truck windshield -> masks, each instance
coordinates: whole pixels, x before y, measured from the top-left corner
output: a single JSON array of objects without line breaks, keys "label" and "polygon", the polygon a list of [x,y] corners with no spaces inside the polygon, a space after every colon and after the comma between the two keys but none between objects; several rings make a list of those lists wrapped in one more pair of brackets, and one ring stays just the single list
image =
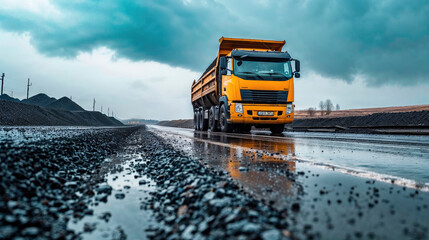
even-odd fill
[{"label": "truck windshield", "polygon": [[250,80],[269,80],[282,81],[290,79],[292,76],[291,66],[290,61],[270,61],[257,59],[253,60],[248,59],[244,60],[238,59],[234,59],[234,65],[233,74],[243,79]]}]

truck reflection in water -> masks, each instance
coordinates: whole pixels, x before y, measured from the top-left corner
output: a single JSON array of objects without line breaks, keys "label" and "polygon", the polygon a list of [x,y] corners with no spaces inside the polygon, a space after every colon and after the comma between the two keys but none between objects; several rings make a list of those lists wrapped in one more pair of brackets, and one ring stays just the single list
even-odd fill
[{"label": "truck reflection in water", "polygon": [[[233,137],[207,133],[195,132],[194,135],[195,140],[192,144],[193,151],[197,152],[209,165],[219,169],[227,169],[231,177],[237,181],[257,198],[272,199],[282,199],[281,202],[274,202],[275,205],[283,205],[286,197],[296,196],[297,191],[302,191],[302,187],[295,181],[296,171],[296,162],[292,160],[295,154],[295,144],[293,138],[286,141],[271,142]],[[264,149],[263,151],[258,149]]]}]

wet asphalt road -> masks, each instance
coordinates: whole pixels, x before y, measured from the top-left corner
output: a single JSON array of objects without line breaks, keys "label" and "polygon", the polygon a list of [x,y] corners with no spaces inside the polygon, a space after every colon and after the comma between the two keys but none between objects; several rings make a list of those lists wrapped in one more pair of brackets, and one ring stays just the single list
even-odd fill
[{"label": "wet asphalt road", "polygon": [[[293,223],[293,228],[300,232],[308,232],[317,238],[328,239],[428,239],[429,221],[429,137],[425,136],[412,137],[402,136],[348,134],[285,133],[281,136],[270,136],[268,132],[260,131],[254,132],[250,135],[197,132],[189,129],[183,129],[153,126],[151,130],[177,148],[215,168],[228,171],[238,184],[257,198],[264,200],[279,209],[293,209],[290,216]],[[285,169],[290,170],[297,174],[291,175]]]}]

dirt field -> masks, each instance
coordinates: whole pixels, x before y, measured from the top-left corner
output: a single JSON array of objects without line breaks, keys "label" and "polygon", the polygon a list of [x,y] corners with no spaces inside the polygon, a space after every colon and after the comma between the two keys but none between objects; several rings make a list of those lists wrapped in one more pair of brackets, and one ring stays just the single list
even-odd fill
[{"label": "dirt field", "polygon": [[295,119],[308,118],[328,118],[341,117],[360,116],[364,116],[376,113],[393,113],[404,112],[425,111],[429,111],[429,105],[415,105],[413,106],[388,107],[378,108],[372,108],[352,109],[346,110],[332,111],[329,115],[325,115],[321,116],[321,111],[315,111],[313,116],[310,116],[308,110],[297,110],[295,113]]}]

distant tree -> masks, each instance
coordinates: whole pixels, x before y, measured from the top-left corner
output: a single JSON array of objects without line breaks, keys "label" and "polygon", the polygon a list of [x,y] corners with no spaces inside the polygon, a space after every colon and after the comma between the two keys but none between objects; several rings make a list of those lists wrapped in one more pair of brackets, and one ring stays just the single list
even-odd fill
[{"label": "distant tree", "polygon": [[310,116],[314,116],[315,114],[315,109],[311,107],[310,108],[309,107],[307,111],[309,115]]},{"label": "distant tree", "polygon": [[332,111],[334,106],[333,105],[332,101],[329,99],[328,98],[325,102],[326,115],[329,115]]},{"label": "distant tree", "polygon": [[319,106],[322,117],[324,114],[325,106],[325,102],[324,101],[320,101]]},{"label": "distant tree", "polygon": [[340,105],[338,104],[336,104],[336,111],[339,111],[340,109]]}]

